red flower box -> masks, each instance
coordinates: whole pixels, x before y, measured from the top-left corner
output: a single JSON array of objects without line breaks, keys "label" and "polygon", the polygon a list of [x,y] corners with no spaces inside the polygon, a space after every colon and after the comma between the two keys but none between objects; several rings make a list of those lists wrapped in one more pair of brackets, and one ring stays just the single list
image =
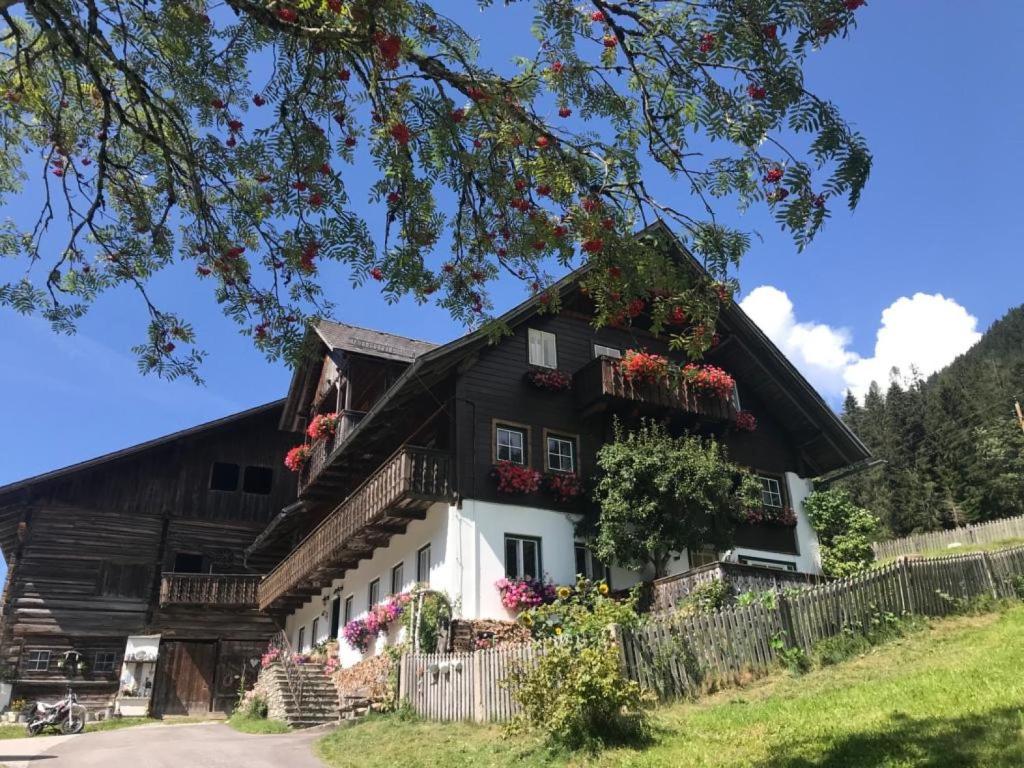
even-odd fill
[{"label": "red flower box", "polygon": [[499,461],[494,467],[492,474],[498,480],[498,492],[513,494],[527,494],[535,492],[540,488],[542,477],[540,472],[531,468],[508,461]]},{"label": "red flower box", "polygon": [[538,388],[554,392],[561,392],[569,390],[572,384],[571,377],[566,373],[558,370],[534,368],[528,371],[526,375],[526,379],[529,383]]},{"label": "red flower box", "polygon": [[757,428],[757,421],[755,416],[749,411],[740,411],[736,414],[735,425],[739,431],[754,432]]},{"label": "red flower box", "polygon": [[733,377],[722,369],[714,365],[696,364],[690,363],[683,367],[682,373],[687,382],[697,389],[714,394],[724,400],[731,397],[735,387],[735,381]]},{"label": "red flower box", "polygon": [[797,518],[791,507],[766,507],[762,506],[746,510],[744,514],[744,519],[747,524],[758,524],[775,525],[789,527],[794,527],[797,523]]},{"label": "red flower box", "polygon": [[330,413],[326,414],[319,414],[314,417],[307,428],[307,434],[311,439],[316,440],[323,438],[332,437],[336,432],[340,417],[338,413]]},{"label": "red flower box", "polygon": [[288,452],[284,460],[284,464],[291,472],[300,472],[308,461],[312,452],[310,446],[306,445],[301,445],[291,448]]},{"label": "red flower box", "polygon": [[661,355],[628,349],[619,362],[619,368],[625,381],[635,382],[656,383],[665,379],[669,371],[669,364],[667,359]]},{"label": "red flower box", "polygon": [[568,503],[582,494],[584,488],[580,477],[574,473],[552,473],[545,476],[545,487],[555,498],[560,503]]}]

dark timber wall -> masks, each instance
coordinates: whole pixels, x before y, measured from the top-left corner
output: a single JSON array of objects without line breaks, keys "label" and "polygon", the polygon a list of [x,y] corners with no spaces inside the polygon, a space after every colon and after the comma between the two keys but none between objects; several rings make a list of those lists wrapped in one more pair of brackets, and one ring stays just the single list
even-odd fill
[{"label": "dark timber wall", "polygon": [[[171,441],[0,495],[0,539],[10,570],[4,593],[0,661],[10,665],[16,677],[14,696],[28,698],[54,696],[70,683],[86,701],[99,706],[115,695],[127,635],[160,632],[166,637],[217,641],[219,659],[214,706],[227,706],[225,687],[257,647],[262,647],[276,629],[270,618],[254,610],[216,607],[159,606],[160,573],[173,570],[178,553],[202,571],[227,573],[247,571],[242,552],[276,512],[295,499],[295,477],[282,467],[283,454],[297,438],[277,431],[280,407],[272,407],[217,427],[196,431]],[[273,475],[269,494],[243,493],[241,480],[247,466],[271,468]],[[239,466],[237,491],[210,490],[211,470],[215,460]],[[82,653],[90,670],[70,677],[56,667],[56,656],[71,649]],[[28,670],[28,653],[34,650],[51,650],[50,663],[45,671]],[[116,654],[113,672],[92,671],[96,652]],[[259,571],[272,563],[258,562],[247,567]]]}]

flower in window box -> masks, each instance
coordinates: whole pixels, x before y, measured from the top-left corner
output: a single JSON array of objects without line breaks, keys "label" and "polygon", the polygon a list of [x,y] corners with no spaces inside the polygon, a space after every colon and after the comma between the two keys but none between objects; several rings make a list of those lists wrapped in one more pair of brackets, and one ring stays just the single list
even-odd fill
[{"label": "flower in window box", "polygon": [[755,416],[749,411],[737,411],[735,422],[736,428],[741,431],[754,432],[757,428],[757,421]]},{"label": "flower in window box", "polygon": [[746,510],[744,513],[744,519],[747,524],[754,524],[775,525],[789,527],[794,527],[797,523],[797,518],[791,507],[775,507],[761,506]]},{"label": "flower in window box", "polygon": [[530,577],[520,579],[513,579],[503,578],[497,581],[495,585],[501,596],[502,604],[509,610],[518,612],[553,602],[556,597],[555,585]]},{"label": "flower in window box", "polygon": [[498,482],[497,490],[502,493],[515,494],[526,494],[535,492],[540,488],[542,477],[540,472],[531,468],[504,460],[495,465],[492,473]]},{"label": "flower in window box", "polygon": [[307,429],[307,435],[314,440],[331,437],[335,435],[340,418],[339,413],[329,413],[315,415]]},{"label": "flower in window box", "polygon": [[560,503],[567,503],[578,497],[583,492],[583,483],[577,474],[573,473],[552,473],[545,476],[545,487],[555,498]]},{"label": "flower in window box", "polygon": [[312,452],[310,446],[304,444],[291,448],[286,455],[284,460],[284,464],[291,472],[300,472],[310,458]]},{"label": "flower in window box", "polygon": [[572,384],[571,377],[563,371],[546,369],[535,368],[529,370],[526,375],[527,381],[537,388],[554,392],[561,392],[569,390]]},{"label": "flower in window box", "polygon": [[627,350],[622,357],[618,364],[623,377],[626,381],[648,383],[656,383],[664,380],[669,371],[669,364],[667,358],[657,354],[634,350]]},{"label": "flower in window box", "polygon": [[685,380],[697,390],[713,394],[724,400],[731,397],[735,387],[735,381],[732,376],[717,366],[705,364],[697,364],[689,363],[682,368],[682,374]]}]

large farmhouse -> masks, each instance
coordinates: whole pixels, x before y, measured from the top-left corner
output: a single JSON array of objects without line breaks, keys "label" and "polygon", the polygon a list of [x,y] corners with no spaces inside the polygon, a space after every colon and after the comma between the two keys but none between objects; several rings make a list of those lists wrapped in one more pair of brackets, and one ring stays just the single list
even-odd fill
[{"label": "large farmhouse", "polygon": [[[812,478],[864,460],[869,453],[764,334],[734,303],[724,308],[718,327],[719,341],[704,361],[730,372],[736,386],[722,398],[685,385],[627,382],[618,363],[627,350],[642,349],[685,363],[639,316],[630,327],[592,327],[592,304],[578,289],[579,270],[558,283],[562,309],[554,315],[532,298],[501,318],[511,333],[496,341],[477,331],[442,346],[324,320],[310,331],[312,353],[296,370],[285,400],[101,459],[0,489],[0,544],[11,568],[4,596],[3,652],[16,678],[15,695],[62,685],[68,673],[53,662],[69,649],[83,654],[90,666],[77,685],[89,684],[98,697],[114,695],[127,635],[160,635],[153,707],[157,713],[224,707],[248,657],[279,626],[297,651],[338,635],[342,627],[388,597],[422,583],[447,594],[463,619],[511,619],[494,584],[500,579],[534,577],[569,583],[578,573],[608,579],[615,590],[651,576],[600,564],[577,527],[584,498],[568,499],[550,488],[572,486],[594,474],[596,452],[611,436],[614,417],[628,425],[650,416],[677,430],[717,436],[733,460],[752,469],[762,484],[763,509],[740,529],[729,552],[686,552],[671,565],[674,574],[724,557],[751,566],[807,573],[820,572],[816,537],[802,509]],[[316,417],[337,414],[334,431],[310,442],[297,478],[284,472],[281,459]],[[546,479],[536,491],[505,493],[494,476],[495,465],[531,469]],[[341,642],[341,664],[351,665],[389,641],[384,634],[363,653]],[[250,585],[243,597],[223,598],[233,582]]]}]

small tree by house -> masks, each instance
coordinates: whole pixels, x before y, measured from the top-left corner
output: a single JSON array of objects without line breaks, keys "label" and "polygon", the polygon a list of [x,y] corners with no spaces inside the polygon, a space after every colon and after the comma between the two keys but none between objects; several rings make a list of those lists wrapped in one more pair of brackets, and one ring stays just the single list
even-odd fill
[{"label": "small tree by house", "polygon": [[594,495],[601,509],[597,524],[596,550],[601,558],[631,569],[653,566],[655,578],[666,575],[668,563],[685,550],[711,546],[721,550],[731,545],[735,526],[745,509],[760,502],[756,479],[728,460],[723,447],[713,440],[691,435],[673,437],[663,426],[646,421],[635,431],[628,432],[616,421],[614,441],[601,447],[597,461],[600,471]]},{"label": "small tree by house", "polygon": [[871,542],[880,529],[880,520],[866,509],[856,505],[845,490],[834,488],[827,490],[814,492],[804,500],[804,508],[819,538],[823,571],[830,576],[843,577],[865,569],[874,559]]}]

